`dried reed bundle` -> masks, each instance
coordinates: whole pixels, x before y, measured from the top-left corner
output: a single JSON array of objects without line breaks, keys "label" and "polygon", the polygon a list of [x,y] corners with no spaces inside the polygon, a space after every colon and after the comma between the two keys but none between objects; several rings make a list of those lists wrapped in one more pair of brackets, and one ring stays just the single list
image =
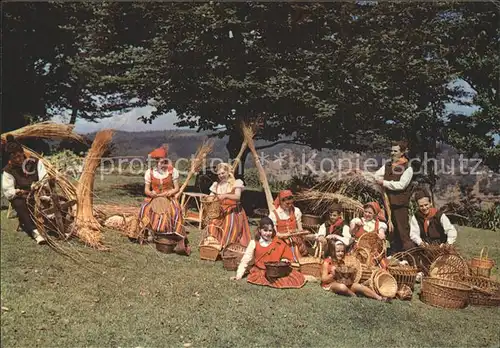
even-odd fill
[{"label": "dried reed bundle", "polygon": [[363,204],[360,202],[354,199],[339,193],[323,192],[315,190],[306,190],[297,194],[296,199],[298,201],[307,201],[309,206],[312,211],[321,215],[326,211],[328,211],[332,205],[337,204],[341,205],[344,210],[349,210],[357,213],[363,211]]},{"label": "dried reed bundle", "polygon": [[178,193],[177,193],[176,197],[180,196],[187,186],[192,176],[201,169],[201,167],[208,154],[212,152],[213,148],[213,141],[205,140],[202,144],[198,149],[195,155],[195,158],[191,161],[191,165],[190,170],[183,184],[180,188]]},{"label": "dried reed bundle", "polygon": [[16,139],[33,138],[56,139],[71,139],[79,141],[84,143],[84,140],[82,136],[73,132],[74,125],[53,123],[54,122],[42,122],[30,125],[29,125],[7,133],[1,134],[2,144],[6,141],[7,134],[12,134]]},{"label": "dried reed bundle", "polygon": [[242,123],[242,130],[244,137],[245,142],[247,142],[249,148],[252,153],[255,163],[259,173],[259,177],[264,189],[268,206],[269,212],[271,212],[275,210],[273,203],[273,199],[265,171],[261,163],[258,155],[256,151],[255,146],[253,139],[254,135],[255,135],[253,127]]},{"label": "dried reed bundle", "polygon": [[93,192],[95,172],[100,163],[101,158],[111,141],[113,134],[113,130],[103,130],[97,133],[86,158],[85,158],[83,171],[77,189],[77,198],[78,204],[75,225],[75,231],[77,236],[86,244],[94,248],[101,250],[107,249],[101,243],[101,235],[100,231],[101,225],[94,216],[93,211]]},{"label": "dried reed bundle", "polygon": [[[253,122],[251,122],[247,125],[245,125],[242,121],[242,129],[243,131],[244,127],[248,127],[247,131],[249,136],[253,139],[259,128],[261,128],[263,123],[263,118],[259,118]],[[241,158],[243,155],[248,146],[248,143],[245,137],[244,139],[239,152],[233,162],[232,166],[233,174],[237,169],[241,161]]]},{"label": "dried reed bundle", "polygon": [[[235,159],[232,165],[232,169],[233,173],[236,172],[237,169],[240,163],[242,157],[245,151],[248,146],[248,144],[245,139],[242,143],[240,150]],[[253,137],[255,135],[252,135],[252,139]]]}]

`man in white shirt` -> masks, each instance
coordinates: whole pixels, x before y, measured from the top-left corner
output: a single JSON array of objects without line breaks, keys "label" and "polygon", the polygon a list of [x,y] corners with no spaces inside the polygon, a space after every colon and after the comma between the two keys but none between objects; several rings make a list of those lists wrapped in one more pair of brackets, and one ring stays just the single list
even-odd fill
[{"label": "man in white shirt", "polygon": [[9,162],[3,170],[2,179],[2,188],[3,194],[10,202],[16,213],[23,230],[39,244],[43,244],[46,242],[44,237],[37,230],[28,206],[27,198],[33,184],[37,182],[46,175],[46,171],[41,161],[35,158],[27,158],[21,145],[17,143],[12,135],[8,135],[5,147],[6,152],[9,156]]},{"label": "man in white shirt", "polygon": [[[410,185],[413,175],[413,171],[405,155],[407,148],[406,142],[394,142],[391,148],[391,162],[389,162],[376,171],[375,176],[377,183],[385,189],[388,197],[391,210],[391,220],[389,223],[389,236],[391,239],[391,251],[394,252],[411,249],[415,245],[410,238],[409,213],[409,206],[411,194],[411,189]],[[394,229],[391,232],[391,222]]]},{"label": "man in white shirt", "polygon": [[418,206],[418,211],[411,217],[410,228],[410,237],[414,243],[420,246],[423,244],[454,244],[457,237],[457,231],[445,214],[440,212],[432,206],[430,195],[424,191],[420,191],[415,193],[415,199]]}]

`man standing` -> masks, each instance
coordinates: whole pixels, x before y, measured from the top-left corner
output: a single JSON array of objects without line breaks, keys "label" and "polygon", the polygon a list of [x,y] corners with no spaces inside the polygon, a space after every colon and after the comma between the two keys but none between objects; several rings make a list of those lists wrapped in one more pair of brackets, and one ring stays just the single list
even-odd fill
[{"label": "man standing", "polygon": [[393,227],[393,231],[389,231],[392,252],[396,252],[409,249],[415,246],[410,237],[409,212],[409,206],[411,194],[411,189],[410,185],[413,175],[413,171],[406,157],[407,145],[403,142],[393,142],[391,148],[391,162],[389,162],[376,171],[375,176],[378,184],[382,186],[387,194],[391,211],[391,220]]}]

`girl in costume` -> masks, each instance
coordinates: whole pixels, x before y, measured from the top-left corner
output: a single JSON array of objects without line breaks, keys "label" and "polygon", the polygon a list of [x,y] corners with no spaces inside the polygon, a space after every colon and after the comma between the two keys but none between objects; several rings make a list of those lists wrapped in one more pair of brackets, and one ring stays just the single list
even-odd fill
[{"label": "girl in costume", "polygon": [[355,283],[350,286],[340,283],[335,280],[335,272],[337,267],[343,264],[346,253],[346,246],[340,241],[336,241],[330,240],[328,243],[328,250],[329,256],[323,261],[321,279],[321,286],[326,290],[342,295],[355,297],[359,294],[381,301],[389,302],[390,299],[381,296],[368,287],[358,283]]},{"label": "girl in costume", "polygon": [[251,260],[254,259],[255,263],[248,276],[247,281],[252,284],[272,287],[277,288],[300,288],[304,285],[306,281],[303,275],[299,272],[294,270],[287,276],[278,279],[274,281],[269,281],[266,277],[266,270],[265,263],[270,262],[277,262],[281,261],[290,262],[293,260],[292,252],[289,246],[283,241],[276,237],[276,232],[272,220],[267,217],[261,219],[255,239],[250,242],[240,263],[235,277],[231,277],[232,280],[241,280]]},{"label": "girl in costume", "polygon": [[219,218],[211,220],[208,225],[208,230],[209,234],[217,239],[223,248],[232,243],[238,243],[244,247],[248,246],[251,239],[251,235],[247,216],[240,202],[241,194],[244,189],[243,181],[239,179],[235,179],[230,165],[226,163],[220,163],[217,168],[218,181],[213,183],[210,189],[210,195],[216,195],[221,201],[222,209],[222,213]]}]

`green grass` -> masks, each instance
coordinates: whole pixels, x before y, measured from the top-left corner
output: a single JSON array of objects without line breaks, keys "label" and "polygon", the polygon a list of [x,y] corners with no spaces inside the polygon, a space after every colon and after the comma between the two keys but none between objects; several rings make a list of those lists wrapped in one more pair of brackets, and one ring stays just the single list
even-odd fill
[{"label": "green grass", "polygon": [[[109,252],[92,251],[73,242],[71,251],[78,263],[45,247],[38,246],[23,233],[15,232],[16,220],[8,220],[3,210],[1,241],[1,291],[2,313],[2,347],[86,347],[182,346],[190,342],[193,347],[276,346],[326,347],[335,346],[373,347],[414,346],[424,347],[479,346],[500,346],[498,328],[500,317],[498,308],[469,307],[462,310],[445,310],[428,306],[419,301],[417,293],[411,302],[396,301],[386,304],[364,298],[348,298],[328,293],[320,288],[319,283],[309,283],[301,290],[278,290],[250,285],[244,281],[236,282],[228,280],[232,273],[224,271],[221,263],[202,262],[196,249],[190,257],[160,254],[151,246],[133,244],[116,232],[105,230],[105,243],[113,249]],[[467,256],[477,255],[482,245],[490,245],[490,256],[498,260],[500,253],[500,241],[496,232],[459,227],[458,245]],[[130,197],[97,182],[96,189],[103,196],[130,203],[140,202],[142,198]],[[194,246],[199,242],[200,232],[192,229],[189,237]],[[118,183],[123,184],[127,179],[121,178]]]}]

